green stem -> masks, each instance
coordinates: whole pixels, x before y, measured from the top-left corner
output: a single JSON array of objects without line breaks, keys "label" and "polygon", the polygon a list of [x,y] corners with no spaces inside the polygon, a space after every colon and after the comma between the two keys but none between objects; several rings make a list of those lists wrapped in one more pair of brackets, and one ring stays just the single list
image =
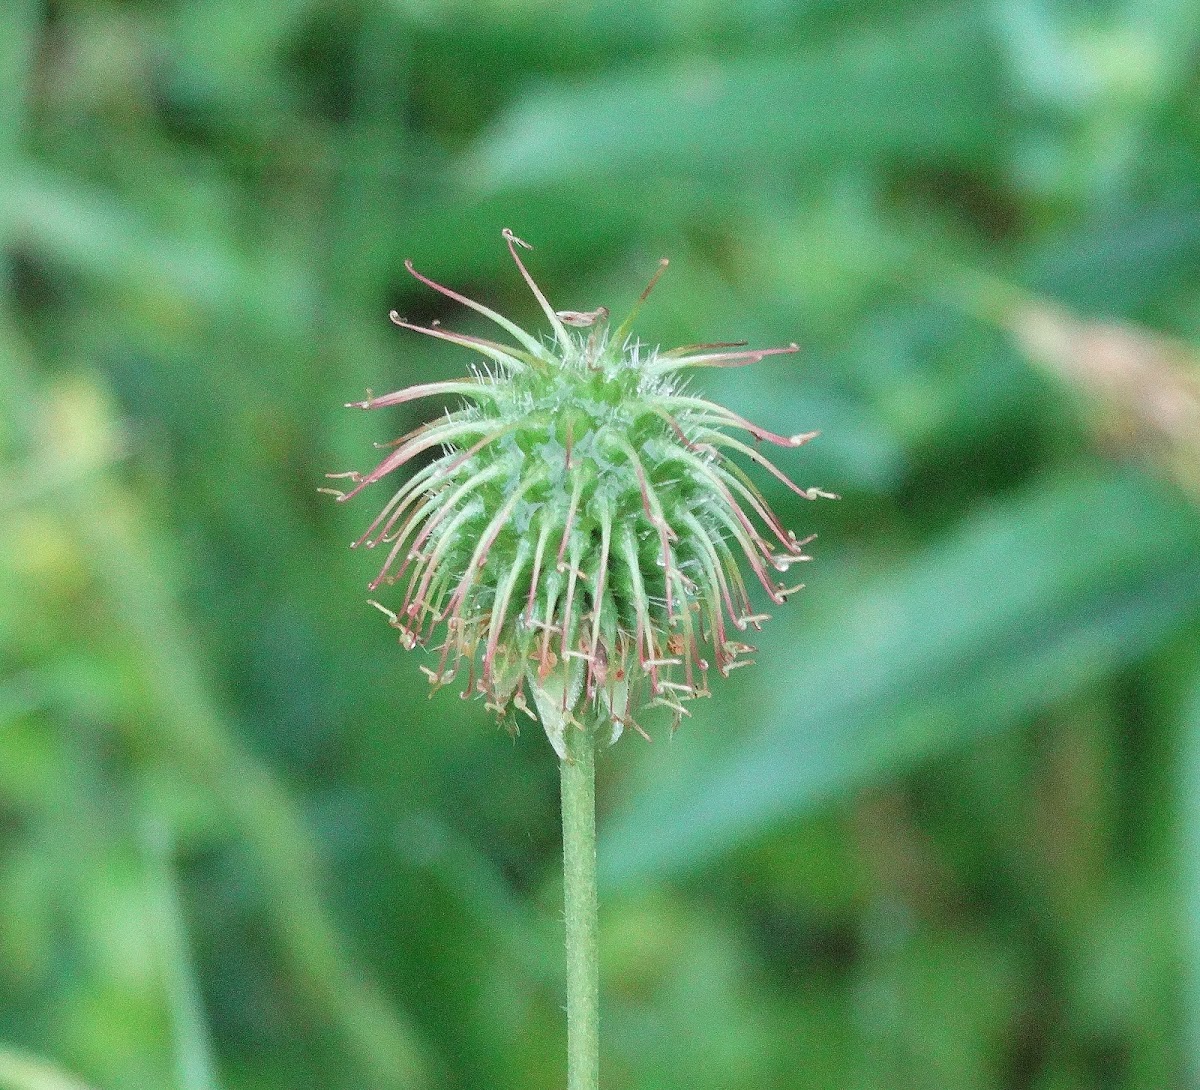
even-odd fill
[{"label": "green stem", "polygon": [[560,762],[563,830],[568,1043],[568,1090],[599,1090],[599,983],[598,960],[595,809],[595,737],[590,725],[582,730],[569,726],[565,732],[567,758]]}]

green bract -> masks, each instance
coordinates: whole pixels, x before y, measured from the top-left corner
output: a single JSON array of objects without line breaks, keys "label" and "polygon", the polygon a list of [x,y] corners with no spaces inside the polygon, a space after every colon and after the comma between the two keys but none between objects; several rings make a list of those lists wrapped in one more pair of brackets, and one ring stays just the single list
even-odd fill
[{"label": "green bract", "polygon": [[465,695],[478,692],[511,727],[514,708],[533,715],[524,693],[528,685],[551,741],[562,756],[562,730],[586,704],[612,724],[614,739],[643,706],[665,705],[679,721],[686,700],[707,694],[711,670],[727,675],[751,649],[741,635],[767,618],[753,609],[741,570],[743,563],[777,604],[798,588],[777,582],[777,575],[806,557],[803,542],[784,528],[733,455],[763,467],[808,500],[830,494],[796,486],[755,448],[759,439],[785,447],[801,446],[817,433],[778,436],[681,387],[680,373],[692,367],[744,365],[798,346],[750,351],[741,344],[701,345],[661,352],[631,338],[628,326],[657,279],[652,280],[627,321],[610,332],[607,312],[554,312],[516,254],[521,241],[505,230],[510,252],[553,326],[553,342],[545,343],[496,313],[408,269],[423,282],[497,323],[516,344],[503,344],[392,318],[395,324],[468,347],[486,359],[468,379],[419,385],[353,404],[366,410],[444,394],[457,398],[461,406],[403,436],[370,473],[336,474],[353,482],[343,501],[430,450],[438,453],[399,488],[356,545],[386,548],[386,559],[370,588],[402,583],[402,599],[385,611],[406,647],[433,645],[438,663],[425,670],[436,688],[467,672]]}]

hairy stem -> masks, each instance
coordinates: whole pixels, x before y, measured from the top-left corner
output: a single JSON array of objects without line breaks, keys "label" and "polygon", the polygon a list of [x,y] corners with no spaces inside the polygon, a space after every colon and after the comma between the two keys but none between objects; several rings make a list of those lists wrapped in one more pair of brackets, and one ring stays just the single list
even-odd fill
[{"label": "hairy stem", "polygon": [[563,829],[568,1045],[568,1090],[598,1090],[599,1043],[599,984],[598,961],[595,808],[595,736],[590,724],[582,730],[569,725],[565,732],[567,759],[560,761]]}]

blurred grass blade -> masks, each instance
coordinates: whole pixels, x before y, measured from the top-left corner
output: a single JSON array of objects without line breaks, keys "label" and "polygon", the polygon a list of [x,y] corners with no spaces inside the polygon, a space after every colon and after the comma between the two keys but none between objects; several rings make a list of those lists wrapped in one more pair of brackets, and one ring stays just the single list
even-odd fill
[{"label": "blurred grass blade", "polygon": [[639,64],[588,82],[532,90],[515,104],[463,164],[466,183],[485,190],[510,185],[535,184],[628,171],[675,174],[682,163],[695,163],[710,172],[742,180],[749,171],[856,160],[883,155],[943,155],[983,149],[997,131],[998,88],[992,86],[996,67],[983,21],[969,7],[957,6],[933,20],[910,21],[885,34],[877,32],[844,39],[835,46],[776,56]]},{"label": "blurred grass blade", "polygon": [[489,936],[496,946],[532,978],[558,984],[557,941],[548,941],[536,926],[537,920],[519,901],[492,862],[458,831],[432,814],[421,814],[406,821],[396,830],[399,848],[413,865],[425,869],[460,901],[479,931]]},{"label": "blurred grass blade", "polygon": [[[114,621],[138,655],[152,714],[134,744],[160,754],[212,792],[255,855],[287,955],[312,1000],[339,1029],[364,1067],[382,1084],[418,1088],[427,1084],[426,1058],[416,1032],[349,955],[321,900],[320,866],[295,801],[267,767],[243,749],[213,697],[164,574],[165,565],[126,492],[101,478],[62,490],[58,504],[77,527],[81,544]],[[100,391],[87,382],[60,387],[46,403],[46,417],[38,418],[39,401],[30,392],[17,406],[42,444],[68,464],[73,454],[96,448],[96,433],[114,429],[109,407]],[[0,357],[0,382],[29,392],[34,388],[18,336],[7,341],[13,351]]]},{"label": "blurred grass blade", "polygon": [[150,894],[162,957],[165,988],[175,1047],[177,1079],[176,1090],[219,1090],[220,1085],[205,1016],[202,996],[188,941],[186,924],[173,866],[171,835],[165,823],[156,820],[148,823],[145,832],[145,860]]},{"label": "blurred grass blade", "polygon": [[1178,845],[1182,884],[1182,932],[1185,960],[1184,1000],[1185,1004],[1184,1037],[1185,1069],[1189,1077],[1187,1085],[1200,1087],[1200,674],[1194,682],[1180,727],[1182,738],[1176,789],[1179,819]]},{"label": "blurred grass blade", "polygon": [[91,1090],[88,1086],[41,1059],[8,1048],[0,1048],[0,1090]]},{"label": "blurred grass blade", "polygon": [[192,652],[180,635],[184,628],[159,569],[124,497],[114,490],[93,487],[79,510],[88,548],[107,587],[112,606],[142,655],[160,718],[156,741],[166,754],[215,792],[253,849],[264,874],[269,902],[288,953],[325,1017],[337,1022],[357,1055],[384,1085],[425,1086],[425,1063],[415,1033],[378,988],[349,957],[320,900],[319,865],[295,803],[274,776],[235,742],[213,703]]},{"label": "blurred grass blade", "polygon": [[14,188],[21,147],[21,138],[26,115],[35,42],[41,5],[35,0],[7,0],[0,8],[0,305],[7,305],[3,290],[7,285],[9,260],[7,251],[13,227],[14,209]]},{"label": "blurred grass blade", "polygon": [[601,872],[610,886],[682,870],[763,833],[776,823],[876,776],[892,774],[983,733],[1011,727],[1143,654],[1171,628],[1200,609],[1200,519],[1149,481],[1130,474],[1041,482],[1032,490],[970,522],[953,540],[931,548],[898,573],[846,601],[842,622],[825,633],[804,632],[802,617],[793,622],[792,664],[761,655],[759,669],[774,679],[757,722],[726,756],[680,777],[673,787],[652,786],[620,816],[601,843]]},{"label": "blurred grass blade", "polygon": [[1003,280],[970,270],[961,270],[952,276],[951,296],[973,314],[1005,331],[1028,360],[1085,396],[1093,411],[1094,425],[1109,450],[1119,450],[1129,459],[1141,458],[1155,464],[1200,499],[1200,355],[1190,344],[1136,324],[1085,318]]},{"label": "blurred grass blade", "polygon": [[0,186],[11,181],[11,168],[17,158],[29,90],[28,77],[32,62],[41,4],[36,0],[7,0],[0,11]]}]

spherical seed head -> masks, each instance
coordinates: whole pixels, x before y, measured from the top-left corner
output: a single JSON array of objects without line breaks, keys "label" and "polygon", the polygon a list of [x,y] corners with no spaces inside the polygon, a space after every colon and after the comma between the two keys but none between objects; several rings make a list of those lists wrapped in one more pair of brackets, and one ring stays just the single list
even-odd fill
[{"label": "spherical seed head", "polygon": [[436,664],[424,668],[435,689],[466,673],[464,697],[478,693],[515,730],[514,709],[532,715],[527,688],[554,748],[563,756],[562,731],[572,721],[607,721],[615,739],[627,725],[644,733],[633,716],[647,706],[665,706],[678,724],[687,700],[708,694],[708,678],[746,664],[744,634],[767,619],[752,606],[743,571],[747,569],[773,603],[782,603],[793,590],[782,577],[794,563],[806,560],[803,541],[783,527],[744,469],[757,465],[809,500],[831,494],[795,485],[757,449],[760,441],[796,448],[816,435],[778,436],[683,388],[679,375],[690,368],[745,365],[798,347],[750,350],[741,344],[700,345],[662,352],[630,337],[629,325],[667,263],[665,259],[624,324],[610,331],[607,310],[554,312],[523,264],[516,248],[528,246],[505,230],[509,250],[552,326],[553,341],[538,340],[511,321],[409,269],[418,280],[496,322],[514,343],[501,343],[409,323],[393,313],[394,324],[467,347],[485,359],[463,380],[420,385],[352,404],[366,410],[439,395],[457,397],[459,406],[402,437],[373,471],[341,474],[353,487],[333,493],[344,501],[428,451],[435,456],[403,483],[356,545],[386,548],[386,559],[370,587],[401,585],[397,604],[373,603],[389,617],[405,647],[431,646]]}]

